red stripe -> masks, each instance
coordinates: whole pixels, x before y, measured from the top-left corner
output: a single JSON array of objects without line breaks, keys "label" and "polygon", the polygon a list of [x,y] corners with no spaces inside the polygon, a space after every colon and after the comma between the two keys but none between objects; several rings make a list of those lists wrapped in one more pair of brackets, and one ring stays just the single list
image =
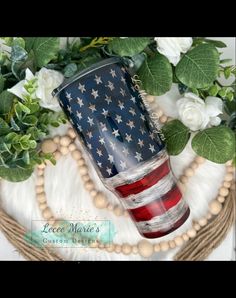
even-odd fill
[{"label": "red stripe", "polygon": [[177,229],[186,221],[189,216],[190,212],[190,209],[188,208],[185,213],[169,230],[165,231],[158,231],[146,233],[143,233],[142,235],[147,238],[156,238],[164,236],[172,232]]},{"label": "red stripe", "polygon": [[115,188],[115,189],[121,197],[126,197],[133,194],[137,194],[149,188],[154,185],[165,176],[170,172],[169,161],[167,160],[161,165],[155,169],[150,173],[143,177],[142,179],[130,184],[122,185]]},{"label": "red stripe", "polygon": [[178,187],[175,185],[171,190],[162,197],[144,206],[133,209],[129,209],[129,211],[137,222],[142,221],[146,221],[151,219],[156,216],[163,214],[169,209],[173,207],[181,200],[182,196],[182,195]]}]

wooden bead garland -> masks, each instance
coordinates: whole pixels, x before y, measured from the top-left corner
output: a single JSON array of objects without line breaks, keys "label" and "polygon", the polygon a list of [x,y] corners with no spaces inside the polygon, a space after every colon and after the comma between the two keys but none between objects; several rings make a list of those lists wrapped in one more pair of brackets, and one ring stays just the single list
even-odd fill
[{"label": "wooden bead garland", "polygon": [[[217,215],[221,211],[225,198],[228,194],[233,178],[233,170],[234,170],[229,161],[226,165],[227,172],[222,185],[219,190],[218,198],[209,203],[209,213],[204,217],[195,222],[192,227],[187,232],[175,237],[173,240],[156,243],[152,243],[147,240],[140,240],[137,245],[132,245],[125,243],[121,245],[112,243],[108,246],[101,243],[92,243],[89,247],[94,248],[104,249],[108,252],[122,253],[126,255],[139,253],[142,257],[147,258],[151,257],[153,253],[156,253],[160,251],[164,252],[177,246],[181,246],[191,238],[194,238],[199,230],[206,225],[213,215]],[[54,157],[58,160],[61,156],[70,153],[72,157],[77,163],[81,177],[84,183],[85,188],[90,194],[93,199],[94,205],[99,209],[106,209],[113,212],[117,216],[129,216],[128,212],[118,205],[114,205],[108,202],[106,195],[101,192],[96,190],[93,182],[88,173],[88,168],[82,155],[82,152],[78,149],[74,142],[76,135],[73,129],[71,127],[68,131],[66,136],[61,137],[57,136],[52,139],[45,140],[42,145],[42,151],[54,153]],[[44,189],[44,172],[46,165],[42,164],[38,166],[36,186],[35,188],[36,196],[43,218],[51,224],[54,224],[56,220],[46,202],[46,195]],[[205,159],[199,156],[198,155],[184,172],[178,183],[182,191],[185,189],[185,185],[194,174],[200,164],[204,163]],[[158,114],[162,119],[161,123],[165,123],[168,119],[159,108]]]}]

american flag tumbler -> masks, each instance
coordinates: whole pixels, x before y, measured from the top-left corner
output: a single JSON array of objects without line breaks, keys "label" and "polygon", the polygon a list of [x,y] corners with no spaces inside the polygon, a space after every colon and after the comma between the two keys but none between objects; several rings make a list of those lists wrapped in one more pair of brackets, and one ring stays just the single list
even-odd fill
[{"label": "american flag tumbler", "polygon": [[163,236],[175,230],[183,224],[189,216],[190,210],[183,198],[170,168],[169,159],[164,143],[156,127],[147,110],[139,91],[135,87],[131,75],[120,58],[108,58],[84,70],[71,79],[66,81],[54,91],[54,95],[58,95],[60,104],[78,134],[79,138],[90,157],[100,178],[108,189],[117,195],[133,219],[141,235],[147,238],[155,238]]}]

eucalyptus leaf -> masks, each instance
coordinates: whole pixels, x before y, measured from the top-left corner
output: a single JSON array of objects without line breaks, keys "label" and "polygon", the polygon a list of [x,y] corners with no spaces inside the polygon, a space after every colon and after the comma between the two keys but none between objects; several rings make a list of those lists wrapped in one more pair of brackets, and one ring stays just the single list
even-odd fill
[{"label": "eucalyptus leaf", "polygon": [[14,62],[22,61],[27,59],[28,54],[26,50],[20,46],[18,45],[16,45],[12,47],[11,56],[11,60]]},{"label": "eucalyptus leaf", "polygon": [[134,37],[124,38],[114,37],[110,43],[109,41],[108,47],[109,51],[113,52],[121,56],[132,56],[138,54],[144,50],[150,42],[150,38],[144,37],[143,38],[139,37]]},{"label": "eucalyptus leaf", "polygon": [[219,53],[213,45],[209,44],[200,44],[185,54],[177,65],[175,71],[177,78],[185,85],[191,88],[204,88],[210,86],[216,78],[219,66]]},{"label": "eucalyptus leaf", "polygon": [[16,168],[8,168],[0,166],[0,177],[1,177],[6,180],[13,182],[18,182],[23,181],[29,178],[33,172],[33,168],[29,169],[23,169],[15,167]]},{"label": "eucalyptus leaf", "polygon": [[37,37],[39,38],[35,38],[34,43],[33,41],[32,49],[34,53],[35,57],[36,65],[41,68],[42,67],[49,63],[51,60],[55,58],[58,52],[59,48],[59,38],[55,37]]},{"label": "eucalyptus leaf", "polygon": [[214,127],[208,128],[202,131],[197,133],[192,140],[192,147],[195,152],[199,155],[213,162],[222,164],[233,158],[235,150],[235,136],[233,132],[230,128],[223,126]]},{"label": "eucalyptus leaf", "polygon": [[145,89],[148,94],[153,95],[161,95],[165,93],[170,90],[172,83],[172,69],[170,64],[167,58],[161,54],[157,53],[156,53],[154,57],[149,57],[144,61],[142,65],[139,69],[138,71],[138,75],[142,83],[143,88]]},{"label": "eucalyptus leaf", "polygon": [[74,75],[77,71],[77,65],[75,63],[71,63],[67,65],[66,66],[63,71],[65,77],[68,78]]},{"label": "eucalyptus leaf", "polygon": [[182,152],[182,151],[185,147],[190,137],[190,133],[189,129],[178,120],[172,120],[166,124],[162,127],[162,131],[165,137],[165,141],[167,145],[167,150],[170,155],[177,155]]},{"label": "eucalyptus leaf", "polygon": [[4,91],[0,94],[0,114],[3,115],[8,114],[11,110],[13,104],[14,96],[14,95],[6,90]]}]

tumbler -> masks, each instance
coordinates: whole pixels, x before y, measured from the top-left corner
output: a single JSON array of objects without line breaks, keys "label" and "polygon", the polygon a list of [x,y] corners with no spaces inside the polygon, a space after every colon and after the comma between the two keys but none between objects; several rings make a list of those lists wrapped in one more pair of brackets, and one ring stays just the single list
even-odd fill
[{"label": "tumbler", "polygon": [[98,175],[106,187],[116,195],[129,213],[141,235],[147,238],[155,238],[163,236],[175,230],[183,224],[189,216],[190,210],[183,197],[170,168],[169,157],[159,131],[155,129],[156,125],[150,116],[142,97],[135,85],[129,70],[121,58],[108,58],[85,69],[73,77],[63,82],[58,88],[53,91],[53,95],[57,97],[61,106],[79,137],[85,150],[92,161]]}]

